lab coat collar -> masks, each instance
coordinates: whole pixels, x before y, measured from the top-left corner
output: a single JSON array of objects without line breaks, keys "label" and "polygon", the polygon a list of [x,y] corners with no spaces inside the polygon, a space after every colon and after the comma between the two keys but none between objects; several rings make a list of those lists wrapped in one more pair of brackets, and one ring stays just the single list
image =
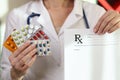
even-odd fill
[{"label": "lab coat collar", "polygon": [[83,15],[83,11],[82,4],[82,0],[75,0],[74,2],[74,6],[73,11],[74,11],[76,15],[78,15],[82,17]]},{"label": "lab coat collar", "polygon": [[[83,0],[74,0],[74,5],[73,12],[76,14],[74,15],[81,16],[82,18],[83,14],[82,1]],[[43,3],[43,0],[40,0],[36,1],[31,5],[30,12],[34,12],[39,13],[41,9],[41,5],[42,7],[41,3]]]},{"label": "lab coat collar", "polygon": [[34,12],[35,13],[39,13],[40,15],[41,10],[40,12],[42,5],[41,4],[41,0],[37,0],[39,1],[33,1],[30,5],[28,9],[29,14],[30,13]]},{"label": "lab coat collar", "polygon": [[[55,29],[52,28],[54,27],[50,28],[47,27],[49,26],[53,26],[51,23],[50,25],[50,20],[47,19],[46,15],[47,16],[50,16],[45,14],[44,14],[43,10],[44,12],[43,8],[44,10],[45,8],[43,4],[43,2],[44,1],[40,0],[38,1],[37,1],[32,4],[31,3],[31,7],[29,11],[32,13],[33,12],[41,14],[37,21],[42,25],[44,26],[45,30],[45,32],[47,32],[52,35],[53,35],[55,39],[58,39],[59,36],[64,33],[64,29],[70,27],[70,25],[74,24],[75,22],[83,17],[83,13],[82,2],[81,0],[75,0],[74,3],[74,7],[71,13],[72,13],[72,17],[71,15],[69,20],[69,17],[67,21],[66,19],[66,21],[61,28],[61,29],[58,35],[56,34]],[[70,22],[72,18],[72,22],[70,24]],[[46,17],[47,20],[45,20],[45,16]],[[55,32],[50,32],[53,31]],[[49,29],[53,29],[51,30]]]},{"label": "lab coat collar", "polygon": [[62,26],[61,29],[58,35],[59,36],[63,34],[65,29],[71,27],[71,25],[75,23],[82,18],[83,18],[83,11],[82,0],[74,0],[74,7],[71,13],[73,13],[69,15],[68,20],[63,24],[63,28]]},{"label": "lab coat collar", "polygon": [[[36,23],[42,25],[43,27],[44,32],[48,35],[50,34],[54,36],[53,37],[54,39],[58,39],[58,37],[55,32],[54,28],[50,27],[51,26],[53,25],[49,23],[51,22],[50,21],[48,17],[49,15],[45,13],[47,12],[44,7],[43,5],[43,1],[42,0],[38,0],[38,1],[31,2],[31,4],[27,7],[29,7],[27,11],[28,15],[29,16],[32,12],[40,14],[40,17],[37,18]],[[53,33],[53,31],[54,31],[54,32]]]}]

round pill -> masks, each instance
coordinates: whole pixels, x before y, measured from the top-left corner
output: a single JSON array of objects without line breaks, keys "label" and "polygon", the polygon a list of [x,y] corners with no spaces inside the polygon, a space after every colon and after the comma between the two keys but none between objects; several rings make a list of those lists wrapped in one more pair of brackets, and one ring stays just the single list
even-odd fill
[{"label": "round pill", "polygon": [[28,33],[27,38],[30,38],[32,36],[29,34]]},{"label": "round pill", "polygon": [[15,32],[18,34],[20,34],[20,32],[18,31]]},{"label": "round pill", "polygon": [[33,39],[35,40],[39,39],[35,36],[33,36]]},{"label": "round pill", "polygon": [[41,35],[38,33],[36,33],[36,36],[39,38],[41,38]]},{"label": "round pill", "polygon": [[49,39],[47,35],[44,35],[44,39]]},{"label": "round pill", "polygon": [[24,41],[24,39],[21,39],[22,44]]},{"label": "round pill", "polygon": [[47,50],[48,51],[50,51],[49,47]]},{"label": "round pill", "polygon": [[42,43],[43,44],[45,44],[46,43],[44,39]]},{"label": "round pill", "polygon": [[49,44],[49,41],[47,41],[47,44]]},{"label": "round pill", "polygon": [[41,52],[42,52],[42,49],[38,50]]},{"label": "round pill", "polygon": [[20,42],[16,42],[18,46],[20,43]]},{"label": "round pill", "polygon": [[23,33],[25,31],[24,27],[22,27],[21,30]]},{"label": "round pill", "polygon": [[25,26],[25,30],[26,28],[28,31],[29,26],[27,26],[29,25]]},{"label": "round pill", "polygon": [[27,32],[23,32],[23,35],[26,36],[27,36]]},{"label": "round pill", "polygon": [[10,45],[10,42],[7,42],[7,45]]},{"label": "round pill", "polygon": [[16,50],[18,48],[15,47],[14,49]]},{"label": "round pill", "polygon": [[20,34],[19,30],[17,33],[18,34]]},{"label": "round pill", "polygon": [[22,38],[21,34],[19,37],[20,38]]},{"label": "round pill", "polygon": [[14,37],[14,40],[17,41],[19,39],[16,37]]},{"label": "round pill", "polygon": [[35,26],[35,30],[38,30],[39,28],[39,26]]},{"label": "round pill", "polygon": [[45,56],[47,53],[45,50],[44,52]]},{"label": "round pill", "polygon": [[12,48],[14,48],[14,45],[12,44],[9,46]]},{"label": "round pill", "polygon": [[32,25],[30,25],[30,28],[33,29],[35,27]]},{"label": "round pill", "polygon": [[43,44],[43,47],[46,47],[46,44]]},{"label": "round pill", "polygon": [[15,32],[12,32],[11,35],[14,36],[16,35]]},{"label": "round pill", "polygon": [[45,35],[45,33],[41,30],[38,32],[42,35]]},{"label": "round pill", "polygon": [[42,44],[39,44],[39,47],[42,47]]}]

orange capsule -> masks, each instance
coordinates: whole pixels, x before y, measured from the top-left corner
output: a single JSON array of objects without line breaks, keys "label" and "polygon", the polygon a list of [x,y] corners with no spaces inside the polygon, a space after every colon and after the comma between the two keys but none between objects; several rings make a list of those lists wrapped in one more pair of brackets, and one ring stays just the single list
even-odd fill
[{"label": "orange capsule", "polygon": [[7,42],[7,45],[10,45],[10,42]]},{"label": "orange capsule", "polygon": [[42,35],[45,35],[45,33],[41,30],[38,32]]},{"label": "orange capsule", "polygon": [[13,44],[9,45],[12,47],[10,48],[14,48],[14,45]]},{"label": "orange capsule", "polygon": [[14,49],[16,50],[18,48],[15,47]]}]

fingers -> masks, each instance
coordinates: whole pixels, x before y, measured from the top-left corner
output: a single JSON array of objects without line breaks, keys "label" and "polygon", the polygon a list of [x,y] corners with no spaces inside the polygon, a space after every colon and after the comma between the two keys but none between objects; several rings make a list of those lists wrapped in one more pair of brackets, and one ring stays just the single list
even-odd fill
[{"label": "fingers", "polygon": [[[117,17],[113,18],[105,28],[103,31],[103,33],[107,32],[112,28],[116,29],[115,30],[119,28],[120,27],[116,26],[115,25],[120,22],[120,17],[119,16],[115,16]],[[112,32],[113,32],[113,31],[112,30]]]},{"label": "fingers", "polygon": [[27,48],[20,54],[16,57],[18,61],[20,60],[29,53],[33,50],[36,49],[36,45],[34,44],[31,45]]},{"label": "fingers", "polygon": [[105,18],[113,13],[113,12],[114,11],[110,10],[106,12],[99,20],[94,29],[94,32],[97,33],[99,28],[101,24]]},{"label": "fingers", "polygon": [[104,29],[110,21],[111,20],[113,19],[115,15],[113,14],[111,14],[111,15],[105,18],[101,24],[99,28],[97,33],[100,34],[102,33]]},{"label": "fingers", "polygon": [[[19,62],[22,58],[28,54],[30,53],[28,52],[30,52],[37,47],[35,46],[37,45],[33,44],[29,46],[27,47],[29,48],[27,48],[23,51],[20,53],[19,54],[17,57],[12,56],[14,57],[10,57],[11,64],[14,66],[16,63],[17,62]],[[12,60],[12,61],[11,62],[11,60]]]},{"label": "fingers", "polygon": [[22,66],[26,64],[28,64],[28,63],[35,54],[36,54],[37,50],[38,49],[35,49],[33,50],[28,54],[20,60],[20,65]]},{"label": "fingers", "polygon": [[[36,59],[36,55],[32,56],[32,57],[27,64],[26,64],[22,67],[19,68],[19,70],[24,72],[25,71],[34,63]],[[19,66],[19,65],[18,64],[18,66]]]},{"label": "fingers", "polygon": [[29,63],[24,65],[24,67],[22,67],[23,72],[24,71],[28,69],[35,61],[37,56],[35,54],[30,61],[29,62]]},{"label": "fingers", "polygon": [[13,66],[17,71],[24,72],[33,64],[36,58],[36,55],[35,55],[37,51],[37,49],[35,49],[33,50],[19,61],[20,62],[15,62],[17,63]]},{"label": "fingers", "polygon": [[[95,26],[94,31],[95,33],[97,33],[97,34],[103,34],[107,32],[112,28],[117,26],[115,26],[118,22],[120,22],[120,14],[117,12],[116,11],[109,11],[105,13],[100,19],[96,26]],[[116,28],[114,28],[115,30]],[[118,28],[117,29],[118,29]]]},{"label": "fingers", "polygon": [[17,49],[13,54],[11,54],[9,58],[10,62],[13,62],[14,65],[13,59],[16,60],[14,58],[18,56],[19,54],[20,53],[29,46],[30,46],[30,41],[26,41],[28,42],[24,42],[26,43],[24,44]]},{"label": "fingers", "polygon": [[13,54],[14,54],[14,57],[18,56],[20,52],[21,52],[25,49],[30,45],[30,41],[26,41],[28,42],[24,42],[26,43],[24,44],[17,49]]},{"label": "fingers", "polygon": [[114,26],[116,27],[112,27],[108,32],[109,33],[111,33],[119,28],[120,28],[120,22],[119,22]]}]

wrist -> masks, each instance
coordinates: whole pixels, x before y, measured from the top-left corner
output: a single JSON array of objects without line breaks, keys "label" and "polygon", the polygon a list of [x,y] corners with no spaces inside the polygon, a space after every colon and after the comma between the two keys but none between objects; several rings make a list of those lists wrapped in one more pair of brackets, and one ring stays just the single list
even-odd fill
[{"label": "wrist", "polygon": [[19,72],[12,68],[11,69],[10,73],[11,75],[11,79],[14,80],[23,80],[23,75]]}]

